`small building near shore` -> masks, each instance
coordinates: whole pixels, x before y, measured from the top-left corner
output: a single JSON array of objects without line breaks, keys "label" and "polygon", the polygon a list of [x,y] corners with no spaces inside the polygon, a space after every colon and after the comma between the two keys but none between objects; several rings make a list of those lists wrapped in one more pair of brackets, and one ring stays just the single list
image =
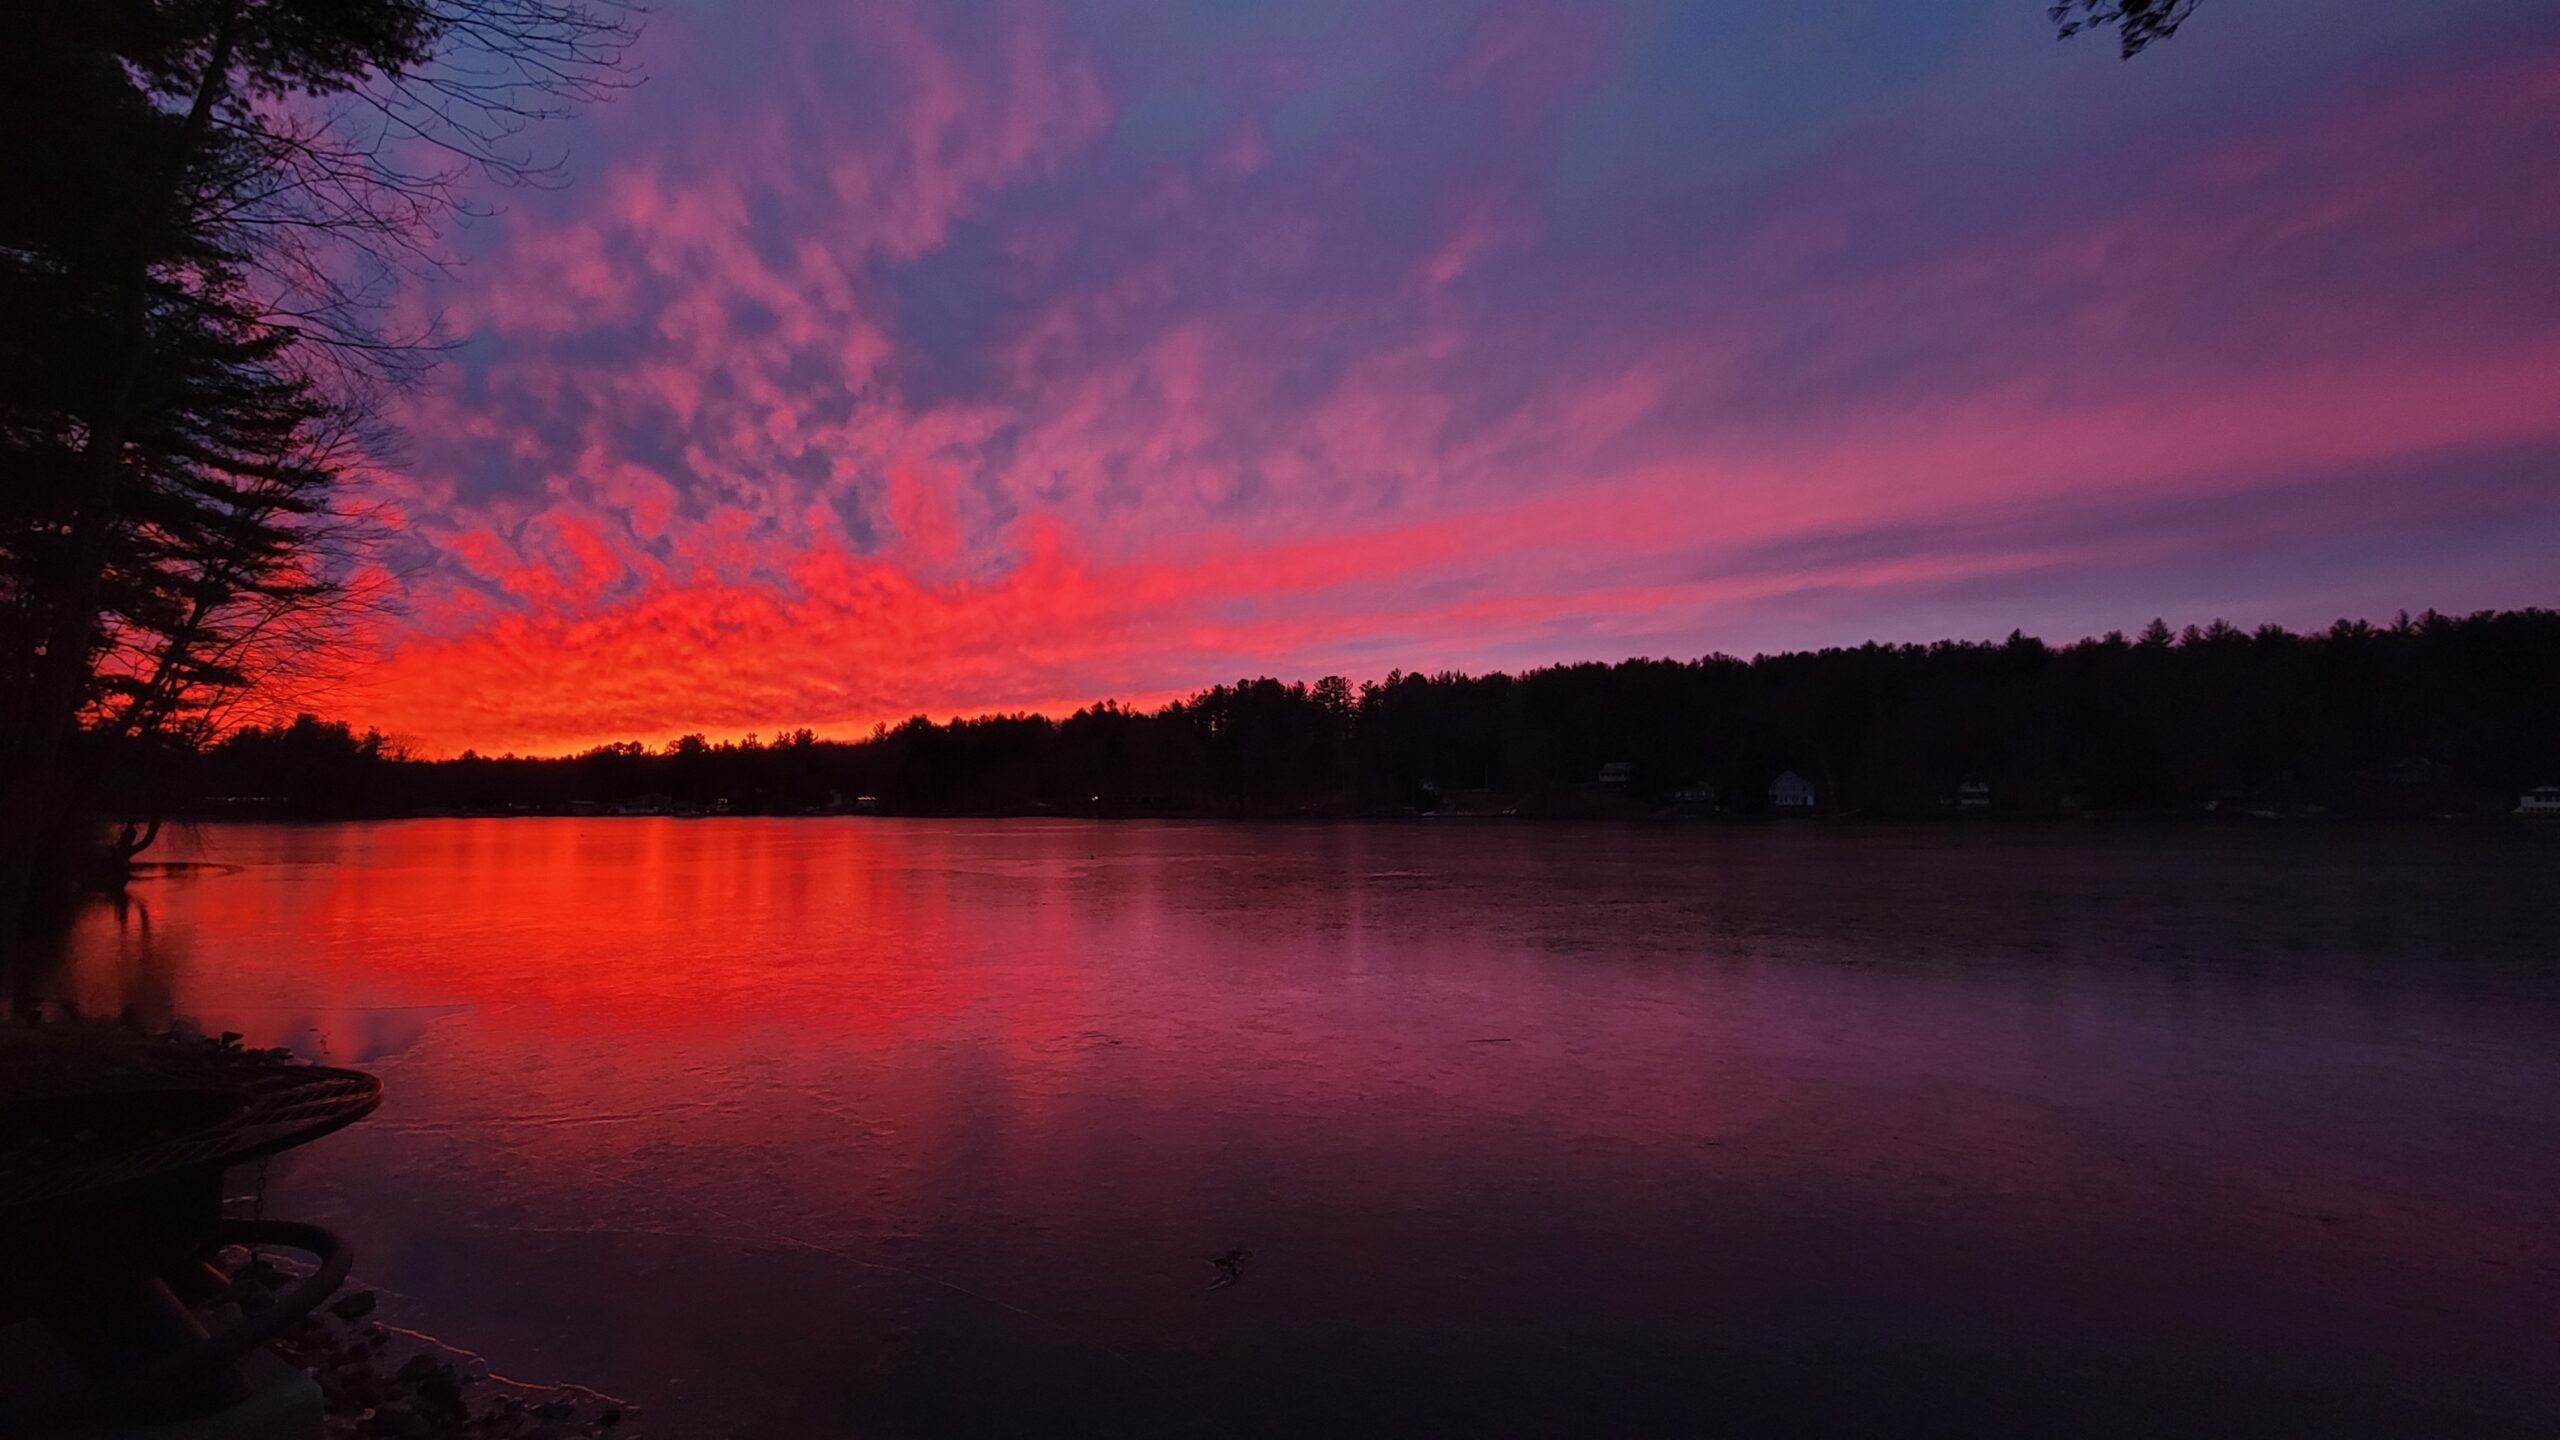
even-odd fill
[{"label": "small building near shore", "polygon": [[1983,812],[1989,810],[1991,803],[1991,788],[1987,781],[1976,778],[1968,778],[1959,785],[1956,798],[1958,809],[1968,812]]},{"label": "small building near shore", "polygon": [[1816,793],[1813,784],[1797,773],[1791,770],[1780,773],[1769,785],[1768,794],[1771,805],[1781,812],[1799,813],[1810,812],[1816,805]]},{"label": "small building near shore", "polygon": [[1602,764],[1597,777],[1597,783],[1604,786],[1627,787],[1632,781],[1635,768],[1632,762],[1615,761]]},{"label": "small building near shore", "polygon": [[2551,819],[2560,819],[2560,785],[2543,785],[2527,790],[2521,795],[2515,813],[2520,816]]}]

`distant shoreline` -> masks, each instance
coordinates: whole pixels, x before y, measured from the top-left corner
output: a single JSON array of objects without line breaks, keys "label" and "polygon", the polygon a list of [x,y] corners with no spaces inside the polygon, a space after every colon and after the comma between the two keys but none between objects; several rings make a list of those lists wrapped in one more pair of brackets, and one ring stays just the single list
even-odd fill
[{"label": "distant shoreline", "polygon": [[1930,813],[1848,812],[1806,815],[1741,812],[1702,814],[1623,813],[1307,812],[1298,813],[1044,810],[824,812],[584,813],[556,810],[426,811],[379,814],[315,814],[233,809],[188,811],[167,817],[170,823],[323,824],[441,820],[718,821],[751,820],[822,821],[1006,820],[1100,822],[1176,822],[1254,825],[1361,824],[1508,825],[1533,827],[1606,825],[1671,829],[1925,826],[1963,829],[2080,826],[2160,826],[2249,829],[2320,828],[2509,827],[2560,834],[2560,817],[2489,811],[2434,814],[2086,811],[2075,813]]},{"label": "distant shoreline", "polygon": [[204,749],[167,754],[101,739],[80,759],[101,781],[91,807],[107,819],[182,812],[200,816],[609,815],[616,813],[1297,820],[1442,818],[1715,822],[1805,810],[1827,820],[1948,820],[2088,817],[2309,823],[2560,813],[2560,610],[2340,623],[2322,632],[2152,627],[2056,647],[2031,637],[1698,660],[1635,659],[1482,675],[1394,672],[1383,682],[1240,680],[1143,713],[1103,703],[1062,718],[1026,713],[878,726],[868,738],[828,739],[804,727],[772,736],[605,744],[573,756],[410,759],[390,737],[312,716],[237,731]]}]

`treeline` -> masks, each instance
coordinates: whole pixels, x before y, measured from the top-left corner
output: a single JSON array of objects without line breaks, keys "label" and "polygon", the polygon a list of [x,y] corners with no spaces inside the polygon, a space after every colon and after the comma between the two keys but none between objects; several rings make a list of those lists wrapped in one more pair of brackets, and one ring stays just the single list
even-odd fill
[{"label": "treeline", "polygon": [[2528,611],[2338,624],[2325,632],[2152,627],[2056,647],[2020,633],[2003,642],[1861,647],[1754,657],[1582,664],[1510,674],[1398,673],[1378,682],[1252,680],[1212,688],[1148,714],[1105,703],[1060,719],[1020,714],[935,723],[921,716],[850,743],[799,732],[716,744],[691,735],[661,749],[621,743],[567,758],[404,759],[382,737],[311,719],[244,732],[173,764],[176,809],[302,816],[656,810],[779,814],[862,808],[894,814],[1036,813],[1273,816],[1451,811],[1531,814],[1760,813],[1782,772],[1811,781],[1821,811],[1909,817],[1980,808],[1998,813],[2255,811],[2262,813],[2416,814],[2512,810],[2522,788],[2560,782],[2560,611]]}]

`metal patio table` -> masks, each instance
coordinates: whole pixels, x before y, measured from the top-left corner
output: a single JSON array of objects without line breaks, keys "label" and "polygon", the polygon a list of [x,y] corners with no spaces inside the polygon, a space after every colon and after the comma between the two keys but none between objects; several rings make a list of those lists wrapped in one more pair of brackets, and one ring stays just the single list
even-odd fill
[{"label": "metal patio table", "polygon": [[[360,1071],[290,1062],[222,1043],[103,1038],[95,1027],[16,1026],[0,1037],[0,1326],[38,1320],[74,1366],[26,1395],[0,1398],[0,1434],[75,1434],[218,1415],[244,1396],[238,1362],[313,1312],[345,1279],[353,1259],[344,1241],[321,1227],[278,1220],[226,1219],[221,1212],[225,1170],[309,1143],[369,1114],[380,1104],[380,1081]],[[274,1296],[272,1305],[208,1334],[191,1309],[219,1294],[228,1282],[209,1262],[227,1244],[280,1247],[310,1253],[316,1267]]]}]

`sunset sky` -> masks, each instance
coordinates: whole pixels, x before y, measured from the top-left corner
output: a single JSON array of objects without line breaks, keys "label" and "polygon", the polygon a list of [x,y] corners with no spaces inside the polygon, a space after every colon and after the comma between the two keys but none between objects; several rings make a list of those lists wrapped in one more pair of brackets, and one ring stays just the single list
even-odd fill
[{"label": "sunset sky", "polygon": [[2056,640],[2167,619],[2288,623],[2560,602],[2560,7],[2543,0],[2227,0],[2130,63],[2103,37],[2056,44],[2041,0],[1839,0],[1835,3],[853,3],[669,0],[649,20],[641,89],[548,137],[571,148],[566,189],[510,192],[452,243],[462,263],[400,302],[441,312],[459,349],[398,415],[406,440],[378,493],[397,513],[404,602],[384,654],[326,708],[446,754],[811,726],[840,735],[904,717],[1157,699],[1248,674],[1312,677],[2035,632]]}]

